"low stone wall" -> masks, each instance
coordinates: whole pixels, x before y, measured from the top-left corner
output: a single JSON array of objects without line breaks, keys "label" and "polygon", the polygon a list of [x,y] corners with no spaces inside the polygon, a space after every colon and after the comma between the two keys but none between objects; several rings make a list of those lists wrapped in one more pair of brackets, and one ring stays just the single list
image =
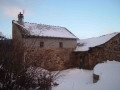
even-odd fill
[{"label": "low stone wall", "polygon": [[49,70],[53,70],[51,71],[56,70],[61,70],[69,68],[74,67],[73,63],[72,63],[74,59],[72,58],[73,54],[72,53],[73,49],[48,49],[50,50],[40,49],[42,50],[37,50],[27,51],[25,54],[25,60],[27,63],[31,63],[32,65],[39,66],[43,68]]}]

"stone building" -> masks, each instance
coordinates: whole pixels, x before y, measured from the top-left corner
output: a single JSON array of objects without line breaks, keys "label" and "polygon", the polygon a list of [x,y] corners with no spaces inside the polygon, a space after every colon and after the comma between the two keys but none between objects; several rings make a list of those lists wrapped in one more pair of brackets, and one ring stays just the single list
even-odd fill
[{"label": "stone building", "polygon": [[29,62],[31,61],[35,63],[35,65],[40,66],[47,69],[52,70],[54,70],[63,69],[71,66],[70,61],[70,57],[72,53],[72,51],[76,48],[77,44],[77,37],[73,34],[67,29],[63,27],[55,26],[40,24],[31,23],[25,22],[23,21],[24,17],[23,14],[20,13],[18,16],[18,21],[13,20],[12,23],[12,35],[13,41],[18,42],[23,46],[25,50],[24,53],[24,58],[25,62],[29,61]]},{"label": "stone building", "polygon": [[79,40],[77,46],[76,50],[74,51],[76,66],[81,67],[79,68],[84,68],[93,69],[94,66],[98,63],[100,63],[107,60],[115,60],[120,61],[120,33],[116,32],[116,33],[109,34],[98,37],[91,38],[87,39]]}]

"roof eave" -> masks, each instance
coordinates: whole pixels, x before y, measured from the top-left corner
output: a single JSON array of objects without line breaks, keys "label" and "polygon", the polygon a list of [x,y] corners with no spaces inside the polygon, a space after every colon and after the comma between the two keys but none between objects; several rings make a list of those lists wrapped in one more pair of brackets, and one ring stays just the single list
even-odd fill
[{"label": "roof eave", "polygon": [[46,38],[59,39],[68,39],[77,40],[77,38],[70,38],[58,37],[54,37],[44,36],[40,36],[28,35],[23,35],[22,37],[26,39],[29,38]]}]

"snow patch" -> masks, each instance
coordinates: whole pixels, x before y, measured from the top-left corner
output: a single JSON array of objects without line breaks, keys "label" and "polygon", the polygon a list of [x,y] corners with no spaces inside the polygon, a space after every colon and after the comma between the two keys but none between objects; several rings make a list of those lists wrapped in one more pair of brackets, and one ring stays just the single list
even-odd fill
[{"label": "snow patch", "polygon": [[62,76],[62,77],[56,82],[60,84],[56,87],[52,87],[54,88],[51,90],[83,90],[79,88],[83,87],[87,87],[85,86],[91,83],[92,83],[93,79],[92,80],[93,72],[94,71],[79,69],[67,69],[69,70],[64,70],[61,72]]}]

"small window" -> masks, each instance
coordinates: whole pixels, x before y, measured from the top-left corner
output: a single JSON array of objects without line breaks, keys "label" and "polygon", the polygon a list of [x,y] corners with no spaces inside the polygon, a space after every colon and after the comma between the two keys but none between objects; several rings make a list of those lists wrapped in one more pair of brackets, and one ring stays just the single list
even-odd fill
[{"label": "small window", "polygon": [[62,48],[63,48],[63,43],[61,42],[59,42],[59,47]]},{"label": "small window", "polygon": [[40,42],[40,48],[43,48],[44,46],[44,42]]}]

